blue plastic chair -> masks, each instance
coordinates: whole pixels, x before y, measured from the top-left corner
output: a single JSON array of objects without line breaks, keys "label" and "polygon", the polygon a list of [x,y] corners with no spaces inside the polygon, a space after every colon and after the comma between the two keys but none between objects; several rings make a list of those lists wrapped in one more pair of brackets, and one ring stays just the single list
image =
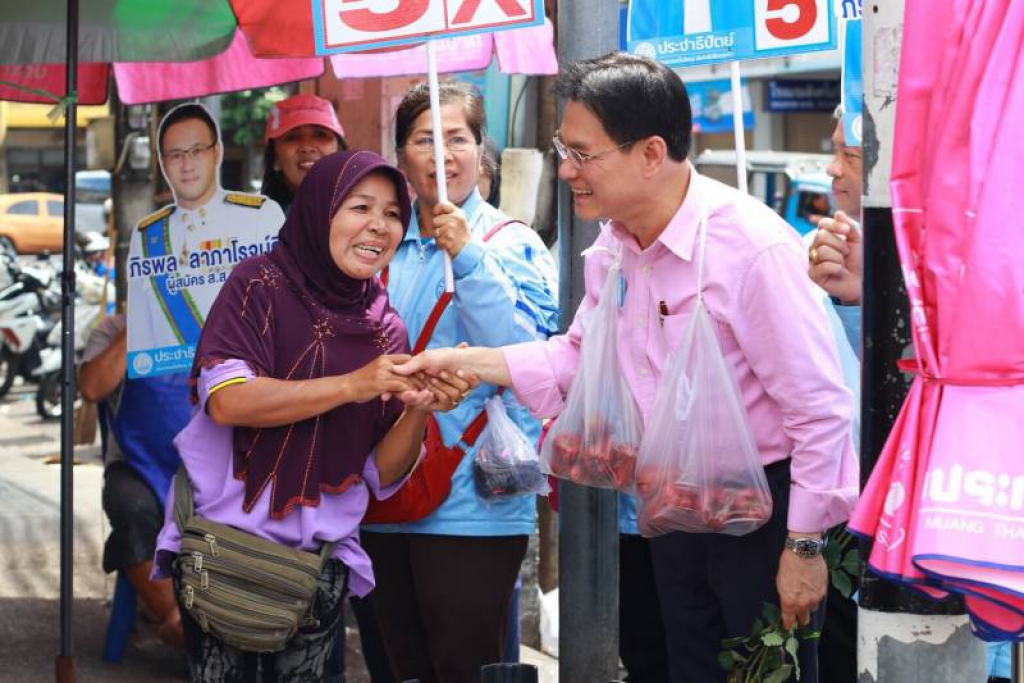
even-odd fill
[{"label": "blue plastic chair", "polygon": [[118,572],[107,630],[102,658],[104,662],[115,664],[121,662],[130,636],[135,626],[137,595],[126,574]]}]

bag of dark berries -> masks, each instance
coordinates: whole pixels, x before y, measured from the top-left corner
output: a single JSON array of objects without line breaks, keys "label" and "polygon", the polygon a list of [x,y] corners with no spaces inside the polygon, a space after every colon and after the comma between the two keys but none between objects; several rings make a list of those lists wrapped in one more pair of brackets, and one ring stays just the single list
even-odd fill
[{"label": "bag of dark berries", "polygon": [[546,495],[550,490],[545,473],[541,469],[537,450],[528,438],[508,415],[500,394],[489,399],[485,407],[488,421],[475,454],[472,466],[475,487],[479,496],[485,500],[493,501],[535,494]]}]

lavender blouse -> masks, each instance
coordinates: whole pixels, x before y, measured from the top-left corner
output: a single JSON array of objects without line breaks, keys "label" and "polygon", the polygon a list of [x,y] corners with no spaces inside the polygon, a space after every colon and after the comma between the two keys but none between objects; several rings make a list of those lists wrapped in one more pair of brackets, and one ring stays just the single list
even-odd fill
[{"label": "lavender blouse", "polygon": [[[374,453],[367,457],[360,482],[355,482],[341,494],[323,493],[317,507],[297,506],[283,520],[270,519],[269,512],[270,487],[266,487],[249,514],[243,511],[244,482],[235,478],[233,471],[232,427],[216,425],[205,410],[210,391],[232,380],[250,381],[256,376],[247,363],[239,360],[230,360],[201,371],[198,383],[199,405],[188,424],[174,440],[193,486],[197,513],[210,520],[226,524],[290,547],[317,552],[323,542],[338,541],[332,557],[344,563],[350,571],[349,588],[352,594],[363,597],[374,588],[374,579],[370,560],[359,542],[359,525],[367,507],[370,491],[379,499],[389,498],[404,482],[404,478],[381,489]],[[173,516],[174,496],[172,490],[168,496],[163,529],[157,539],[153,578],[169,578],[171,563],[180,549],[180,533]]]}]

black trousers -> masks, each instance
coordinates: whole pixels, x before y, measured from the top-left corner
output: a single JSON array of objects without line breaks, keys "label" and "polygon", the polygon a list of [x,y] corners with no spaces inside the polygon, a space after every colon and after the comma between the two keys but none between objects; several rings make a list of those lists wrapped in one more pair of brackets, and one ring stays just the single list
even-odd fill
[{"label": "black trousers", "polygon": [[619,534],[619,655],[627,672],[626,683],[668,683],[668,674],[664,627],[656,587],[649,540],[637,535]]},{"label": "black trousers", "polygon": [[[764,602],[778,603],[776,575],[787,532],[788,502],[790,483],[789,460],[765,467],[773,502],[773,512],[769,521],[760,529],[741,537],[712,534],[671,533],[651,539],[651,549],[657,588],[667,635],[667,652],[671,683],[726,683],[727,672],[716,662],[723,638],[749,635],[755,621],[761,614]],[[816,641],[804,641],[798,651],[802,683],[818,683]],[[823,605],[812,615],[812,626],[819,629],[825,614]]]},{"label": "black trousers", "polygon": [[369,596],[376,612],[392,669],[397,680],[419,679],[420,683],[479,683],[481,666],[500,661],[504,647],[510,599],[527,546],[528,536],[470,537],[396,533],[376,533],[363,531],[360,541],[372,559],[377,586]]}]

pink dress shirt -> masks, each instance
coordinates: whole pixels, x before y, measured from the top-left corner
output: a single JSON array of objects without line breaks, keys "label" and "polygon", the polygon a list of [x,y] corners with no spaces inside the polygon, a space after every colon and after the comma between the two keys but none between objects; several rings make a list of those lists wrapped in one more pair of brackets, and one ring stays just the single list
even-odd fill
[{"label": "pink dress shirt", "polygon": [[705,301],[716,325],[722,351],[738,382],[763,465],[792,458],[788,527],[795,532],[819,532],[848,519],[859,492],[858,459],[851,440],[852,394],[844,385],[831,328],[806,274],[806,254],[797,234],[770,208],[730,187],[700,175],[691,167],[691,183],[682,205],[654,243],[645,250],[614,220],[605,225],[594,246],[585,261],[586,293],[568,333],[547,340],[503,347],[516,396],[539,417],[556,417],[564,407],[563,399],[579,368],[582,314],[594,307],[615,253],[621,252],[625,292],[619,311],[617,348],[623,373],[645,422],[649,414],[667,354],[679,347],[696,302],[697,230],[704,205],[708,211],[705,274]]}]

